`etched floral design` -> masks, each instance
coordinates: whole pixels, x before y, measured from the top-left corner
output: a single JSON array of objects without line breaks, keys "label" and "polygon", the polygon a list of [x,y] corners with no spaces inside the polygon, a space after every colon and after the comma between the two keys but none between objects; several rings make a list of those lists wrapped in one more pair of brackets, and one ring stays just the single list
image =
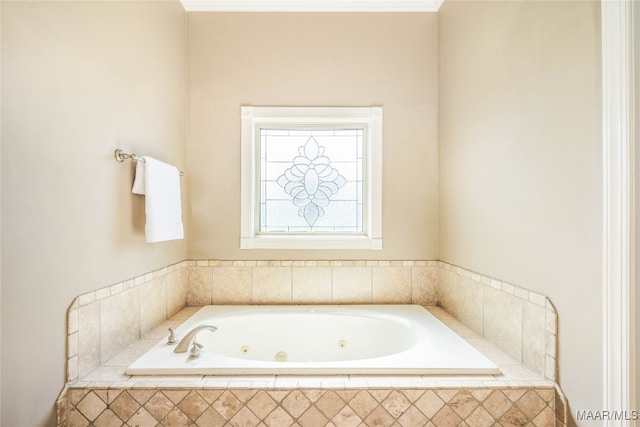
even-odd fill
[{"label": "etched floral design", "polygon": [[293,204],[298,207],[298,215],[304,217],[309,226],[313,226],[320,217],[324,216],[325,212],[324,208],[329,205],[331,197],[346,183],[346,179],[330,164],[330,159],[324,155],[325,148],[319,145],[314,138],[310,137],[304,145],[298,148],[299,155],[293,159],[293,165],[280,176],[276,181],[293,199]]}]

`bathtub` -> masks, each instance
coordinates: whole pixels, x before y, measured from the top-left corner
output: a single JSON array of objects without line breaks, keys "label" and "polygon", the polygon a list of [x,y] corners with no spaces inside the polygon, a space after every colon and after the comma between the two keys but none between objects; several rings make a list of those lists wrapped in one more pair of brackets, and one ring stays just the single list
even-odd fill
[{"label": "bathtub", "polygon": [[217,331],[203,330],[197,334],[196,339],[202,346],[199,358],[189,359],[189,353],[174,353],[176,346],[163,339],[126,369],[127,375],[244,375],[285,374],[300,375],[391,374],[499,374],[497,366],[422,307],[417,305],[363,305],[341,306],[318,305],[314,306],[204,306],[174,331],[179,340],[196,326],[207,324],[217,326]]}]

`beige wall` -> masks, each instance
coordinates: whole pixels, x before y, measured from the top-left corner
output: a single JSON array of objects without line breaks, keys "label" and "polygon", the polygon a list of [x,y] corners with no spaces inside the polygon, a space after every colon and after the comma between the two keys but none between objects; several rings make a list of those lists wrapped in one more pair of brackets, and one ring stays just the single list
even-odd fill
[{"label": "beige wall", "polygon": [[[190,258],[249,259],[436,259],[438,254],[437,93],[437,23],[435,14],[332,14],[188,13],[189,110],[187,160],[190,176],[192,216],[188,251]],[[361,106],[382,105],[384,109],[383,138],[383,227],[384,249],[380,251],[268,251],[239,249],[240,221],[240,105],[273,106]]]},{"label": "beige wall", "polygon": [[526,2],[446,1],[439,13],[440,87],[440,258],[447,262],[504,280],[549,296],[559,312],[559,339],[560,383],[574,409],[600,409],[602,402],[602,371],[601,237],[601,131],[599,2],[586,1]]},{"label": "beige wall", "polygon": [[118,147],[169,161],[184,169],[185,102],[184,13],[179,2],[2,2],[2,211],[2,426],[28,426],[55,425],[52,412],[55,399],[65,380],[65,312],[75,296],[186,258],[186,241],[145,244],[143,197],[130,195],[133,163],[116,163],[112,151]]}]

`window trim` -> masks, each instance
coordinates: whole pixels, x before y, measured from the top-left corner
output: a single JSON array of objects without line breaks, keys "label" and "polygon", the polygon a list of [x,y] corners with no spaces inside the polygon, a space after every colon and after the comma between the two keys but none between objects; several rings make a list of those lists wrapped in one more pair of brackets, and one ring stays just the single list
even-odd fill
[{"label": "window trim", "polygon": [[[241,228],[240,249],[341,249],[382,250],[382,124],[383,110],[381,106],[367,107],[265,107],[241,106]],[[259,211],[257,209],[259,201],[257,184],[258,170],[256,140],[257,129],[264,124],[289,124],[320,125],[361,124],[368,128],[364,143],[366,147],[366,176],[362,177],[367,180],[365,200],[367,217],[362,219],[365,225],[364,233],[352,234],[325,233],[319,234],[259,234],[257,227]]]}]

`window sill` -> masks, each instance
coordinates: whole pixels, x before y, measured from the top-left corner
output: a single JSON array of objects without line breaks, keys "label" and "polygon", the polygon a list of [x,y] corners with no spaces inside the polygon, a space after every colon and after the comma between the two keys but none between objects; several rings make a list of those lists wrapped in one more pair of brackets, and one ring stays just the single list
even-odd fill
[{"label": "window sill", "polygon": [[240,245],[240,249],[287,249],[302,250],[306,249],[349,250],[382,250],[382,238],[371,238],[367,236],[302,236],[296,235],[276,236],[270,235],[268,236],[261,236],[245,237],[241,238]]}]

